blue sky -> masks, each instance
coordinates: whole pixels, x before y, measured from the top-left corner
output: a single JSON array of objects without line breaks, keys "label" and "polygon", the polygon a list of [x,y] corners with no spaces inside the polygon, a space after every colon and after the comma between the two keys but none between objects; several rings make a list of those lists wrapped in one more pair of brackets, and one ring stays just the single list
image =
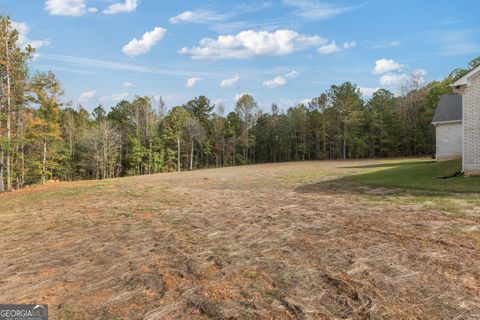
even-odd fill
[{"label": "blue sky", "polygon": [[447,1],[388,0],[328,1],[317,0],[239,1],[221,0],[215,1],[93,0],[0,0],[0,13],[9,14],[22,35],[21,44],[30,43],[38,48],[37,55],[31,65],[31,71],[54,71],[66,90],[64,100],[71,100],[76,106],[80,103],[90,110],[100,103],[108,109],[122,98],[132,98],[134,94],[163,96],[169,106],[181,104],[198,95],[205,95],[215,102],[224,104],[227,111],[233,110],[236,96],[242,93],[251,93],[266,112],[274,101],[284,109],[302,100],[318,96],[331,85],[347,81],[357,84],[368,95],[374,89],[382,87],[395,91],[406,77],[416,72],[427,81],[442,78],[455,68],[464,67],[474,57],[480,55],[480,24],[478,18],[480,1],[467,0]]}]

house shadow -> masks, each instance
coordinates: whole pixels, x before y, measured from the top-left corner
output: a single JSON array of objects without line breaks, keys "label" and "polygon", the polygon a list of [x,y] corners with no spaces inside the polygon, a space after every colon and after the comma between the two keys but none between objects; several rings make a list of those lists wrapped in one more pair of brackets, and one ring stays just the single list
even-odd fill
[{"label": "house shadow", "polygon": [[365,165],[351,166],[342,166],[337,168],[356,169],[364,169],[385,168],[389,168],[394,167],[396,168],[406,166],[416,165],[427,164],[435,163],[437,162],[433,160],[431,161],[416,161],[408,162],[382,163]]},{"label": "house shadow", "polygon": [[[480,193],[480,178],[453,177],[448,179],[441,179],[441,178],[452,174],[459,170],[460,162],[456,161],[446,162],[439,163],[435,161],[404,161],[406,162],[383,163],[341,167],[345,169],[352,169],[352,174],[347,176],[325,181],[301,185],[295,188],[294,191],[300,193],[304,193],[336,195],[367,195],[374,196],[397,195],[444,196],[453,193],[461,195],[470,194],[476,194]],[[366,169],[366,172],[358,173],[357,169]],[[372,171],[367,169],[379,169]]]}]

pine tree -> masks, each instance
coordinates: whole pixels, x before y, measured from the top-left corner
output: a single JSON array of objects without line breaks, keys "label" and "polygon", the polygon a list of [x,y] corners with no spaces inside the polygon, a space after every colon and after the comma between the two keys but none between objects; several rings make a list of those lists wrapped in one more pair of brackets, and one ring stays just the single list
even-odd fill
[{"label": "pine tree", "polygon": [[31,88],[33,95],[31,100],[39,106],[32,124],[33,133],[34,137],[38,137],[41,142],[41,180],[43,184],[46,180],[48,174],[53,179],[53,169],[55,166],[54,150],[55,144],[61,138],[60,123],[60,107],[59,96],[63,95],[63,90],[59,82],[51,71],[47,73],[36,73],[32,81]]}]

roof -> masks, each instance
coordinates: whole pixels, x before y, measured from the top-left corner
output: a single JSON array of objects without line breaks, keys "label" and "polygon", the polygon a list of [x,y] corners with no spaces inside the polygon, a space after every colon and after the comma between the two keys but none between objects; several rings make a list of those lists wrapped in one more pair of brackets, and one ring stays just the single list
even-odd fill
[{"label": "roof", "polygon": [[480,72],[480,65],[470,71],[465,75],[453,83],[454,88],[455,87],[464,86],[468,84],[468,80],[473,76]]},{"label": "roof", "polygon": [[459,94],[447,94],[441,96],[435,114],[433,118],[432,123],[436,123],[454,121],[462,121],[463,117],[462,96]]}]

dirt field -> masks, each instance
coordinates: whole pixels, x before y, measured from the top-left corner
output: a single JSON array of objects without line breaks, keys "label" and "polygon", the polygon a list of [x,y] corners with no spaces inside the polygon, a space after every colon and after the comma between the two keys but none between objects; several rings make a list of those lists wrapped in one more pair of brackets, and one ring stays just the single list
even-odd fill
[{"label": "dirt field", "polygon": [[366,171],[371,161],[313,162],[260,165],[89,182],[55,183],[0,195],[0,302],[5,303],[48,303],[52,319],[480,319],[480,205],[473,200],[479,195],[414,195],[388,190],[347,187],[340,178]]}]

